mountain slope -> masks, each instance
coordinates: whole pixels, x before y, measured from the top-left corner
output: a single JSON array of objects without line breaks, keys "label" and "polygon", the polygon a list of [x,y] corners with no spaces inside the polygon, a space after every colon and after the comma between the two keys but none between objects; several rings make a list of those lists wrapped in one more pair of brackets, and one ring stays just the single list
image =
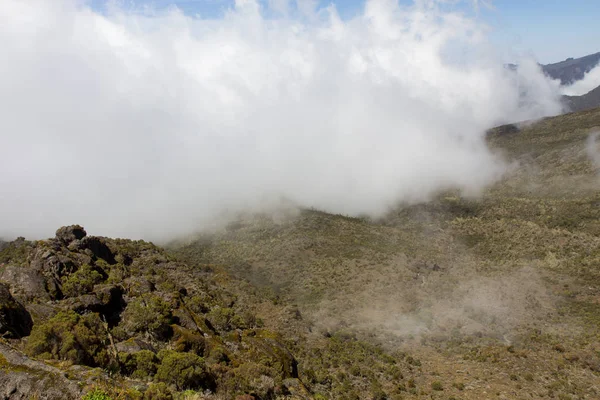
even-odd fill
[{"label": "mountain slope", "polygon": [[305,210],[287,221],[275,221],[266,217],[243,219],[223,232],[204,236],[177,249],[184,259],[222,264],[230,273],[276,292],[283,302],[296,303],[304,316],[325,332],[354,332],[358,338],[384,344],[387,349],[405,351],[420,360],[422,373],[412,383],[418,387],[417,393],[398,394],[408,398],[437,395],[434,386],[443,388],[444,395],[467,399],[506,398],[595,398],[600,380],[600,356],[597,338],[600,333],[600,212],[599,178],[586,148],[591,129],[600,127],[600,109],[545,119],[522,129],[493,129],[489,137],[490,145],[518,165],[500,182],[487,190],[479,200],[469,200],[449,191],[429,203],[399,208],[380,220],[372,221]]},{"label": "mountain slope", "polygon": [[600,107],[600,86],[583,95],[579,96],[563,96],[562,99],[563,102],[568,109],[573,112],[586,110],[598,107]]},{"label": "mountain slope", "polygon": [[557,63],[542,65],[543,71],[549,76],[554,79],[560,79],[562,85],[569,85],[576,81],[583,79],[584,75],[597,65],[600,61],[600,52],[575,59],[571,58]]}]

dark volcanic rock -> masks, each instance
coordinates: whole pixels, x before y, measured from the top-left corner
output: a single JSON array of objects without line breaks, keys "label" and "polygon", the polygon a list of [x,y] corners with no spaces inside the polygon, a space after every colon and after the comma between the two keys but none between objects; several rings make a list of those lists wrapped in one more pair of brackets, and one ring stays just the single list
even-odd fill
[{"label": "dark volcanic rock", "polygon": [[69,226],[64,226],[60,228],[56,231],[55,238],[59,241],[68,246],[72,241],[77,240],[83,239],[87,234],[83,227],[79,225],[73,225]]},{"label": "dark volcanic rock", "polygon": [[77,263],[70,258],[51,249],[39,248],[34,251],[30,259],[30,269],[40,274],[44,277],[45,285],[45,290],[53,300],[58,300],[63,298],[61,278],[75,272],[79,267]]},{"label": "dark volcanic rock", "polygon": [[87,312],[99,312],[103,307],[102,303],[98,297],[94,294],[85,294],[80,296],[72,298],[65,299],[62,304],[66,307],[80,314],[83,314]]},{"label": "dark volcanic rock", "polygon": [[84,238],[81,242],[81,248],[88,250],[94,257],[102,259],[111,265],[116,264],[115,256],[110,249],[106,244],[103,238],[93,236],[89,236]]},{"label": "dark volcanic rock", "polygon": [[39,248],[35,250],[31,256],[30,263],[30,267],[35,270],[43,273],[43,274],[59,278],[74,272],[78,269],[77,263],[72,259],[63,254],[50,249]]},{"label": "dark volcanic rock", "polygon": [[112,304],[115,305],[121,305],[122,301],[123,301],[122,297],[123,291],[119,286],[107,284],[100,285],[96,285],[94,288],[94,293],[100,300],[103,305],[108,306]]},{"label": "dark volcanic rock", "polygon": [[94,293],[100,301],[102,305],[99,311],[110,325],[111,326],[120,321],[121,315],[126,306],[126,303],[123,297],[123,291],[120,286],[112,285],[102,284],[94,286]]},{"label": "dark volcanic rock", "polygon": [[13,338],[19,338],[30,335],[33,324],[32,318],[27,310],[13,298],[7,285],[0,283],[0,335],[7,336]]},{"label": "dark volcanic rock", "polygon": [[90,312],[98,313],[112,326],[120,320],[120,316],[126,305],[123,296],[123,292],[121,288],[116,285],[95,285],[93,293],[81,295],[73,298],[68,298],[62,301],[62,305],[80,314],[84,314]]}]

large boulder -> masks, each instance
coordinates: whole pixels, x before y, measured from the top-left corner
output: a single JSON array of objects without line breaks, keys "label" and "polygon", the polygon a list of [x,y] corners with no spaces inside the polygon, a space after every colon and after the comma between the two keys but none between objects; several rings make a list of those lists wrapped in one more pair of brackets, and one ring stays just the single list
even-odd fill
[{"label": "large boulder", "polygon": [[44,400],[75,400],[81,398],[82,391],[77,382],[84,381],[83,377],[76,377],[80,379],[71,380],[66,377],[68,374],[56,368],[39,361],[32,360],[0,341],[0,399],[17,400],[37,399]]},{"label": "large boulder", "polygon": [[28,303],[34,301],[40,301],[45,302],[51,300],[51,298],[46,289],[45,279],[41,272],[30,268],[19,266],[9,265],[0,271],[0,280],[8,283],[10,287],[12,294],[20,301]]},{"label": "large boulder", "polygon": [[29,335],[33,326],[33,321],[28,311],[19,303],[13,298],[7,285],[0,283],[0,335],[13,338],[19,338]]},{"label": "large boulder", "polygon": [[74,240],[80,240],[84,238],[87,234],[84,228],[79,225],[73,225],[69,226],[63,226],[57,230],[55,236],[56,240],[67,246]]}]

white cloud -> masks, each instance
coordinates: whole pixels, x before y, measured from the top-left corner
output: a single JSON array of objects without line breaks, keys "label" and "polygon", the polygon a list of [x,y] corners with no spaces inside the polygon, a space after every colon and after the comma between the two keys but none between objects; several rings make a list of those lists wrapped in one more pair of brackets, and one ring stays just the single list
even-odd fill
[{"label": "white cloud", "polygon": [[[504,168],[484,145],[484,130],[497,123],[526,119],[560,112],[556,88],[535,66],[520,68],[519,76],[502,68],[475,22],[431,8],[431,1],[407,8],[385,0],[370,0],[364,14],[346,22],[337,18],[334,8],[299,20],[287,18],[264,20],[254,0],[237,1],[238,7],[216,20],[193,19],[173,10],[148,16],[118,10],[105,17],[67,0],[3,0],[0,17],[0,113],[0,235],[50,236],[61,224],[81,223],[93,234],[162,239],[196,230],[224,209],[239,210],[282,196],[299,204],[342,213],[380,213],[400,201],[421,201],[442,188],[457,187],[473,193],[497,178]],[[468,48],[471,56],[464,60],[452,50]]]}]

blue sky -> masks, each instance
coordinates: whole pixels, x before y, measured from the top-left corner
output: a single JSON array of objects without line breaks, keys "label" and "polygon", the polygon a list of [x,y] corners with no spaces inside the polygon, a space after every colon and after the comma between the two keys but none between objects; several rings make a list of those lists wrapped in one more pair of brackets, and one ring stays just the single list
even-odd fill
[{"label": "blue sky", "polygon": [[[569,57],[578,57],[600,51],[600,24],[597,19],[600,15],[600,0],[492,0],[493,8],[480,7],[477,12],[465,2],[453,7],[475,15],[493,28],[492,39],[510,54],[510,48],[520,52],[532,52],[541,63],[549,63],[561,61]],[[234,0],[116,0],[120,2],[136,6],[149,5],[159,8],[175,5],[189,15],[199,14],[206,17],[217,17],[234,4]],[[343,18],[348,18],[360,11],[364,4],[364,0],[316,0],[321,7],[334,2]],[[110,0],[88,0],[97,9],[101,9]],[[411,0],[398,0],[402,3],[411,3]]]}]

